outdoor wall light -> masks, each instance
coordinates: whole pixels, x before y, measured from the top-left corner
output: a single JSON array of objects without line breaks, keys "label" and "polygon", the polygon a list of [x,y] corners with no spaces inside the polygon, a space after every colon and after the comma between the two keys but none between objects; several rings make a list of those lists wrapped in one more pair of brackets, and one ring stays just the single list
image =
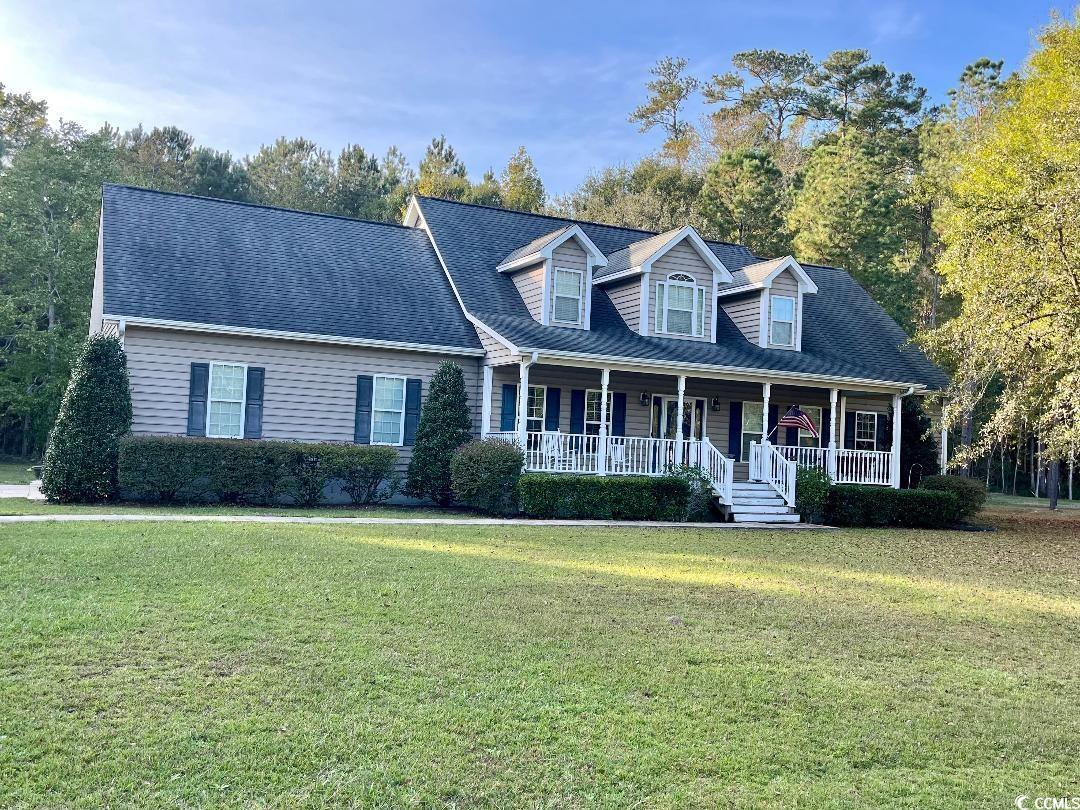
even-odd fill
[{"label": "outdoor wall light", "polygon": [[715,397],[711,399],[710,407],[712,411],[718,412],[722,410],[722,403],[720,397]]},{"label": "outdoor wall light", "polygon": [[648,406],[651,401],[651,395],[647,392],[642,392],[640,395],[639,401],[642,406]]}]

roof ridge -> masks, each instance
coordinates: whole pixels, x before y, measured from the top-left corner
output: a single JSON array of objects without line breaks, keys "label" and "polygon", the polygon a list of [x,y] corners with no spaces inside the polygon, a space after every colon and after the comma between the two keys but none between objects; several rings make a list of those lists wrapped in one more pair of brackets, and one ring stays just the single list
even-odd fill
[{"label": "roof ridge", "polygon": [[107,182],[102,184],[102,188],[118,188],[159,195],[185,198],[209,202],[297,214],[308,216],[334,219],[395,228],[412,231],[417,229],[397,223],[380,221],[324,212],[308,211],[299,209],[238,200],[232,200],[184,192],[156,189],[128,184]]},{"label": "roof ridge", "polygon": [[[589,225],[598,227],[629,231],[655,236],[681,229],[681,226],[663,231],[653,231],[645,229],[599,222],[525,211],[509,208],[461,201],[427,195],[413,194],[418,199],[430,200],[462,206],[516,214],[582,225]],[[725,245],[750,250],[748,246],[738,243],[721,240],[709,239],[702,237],[707,244]]]}]

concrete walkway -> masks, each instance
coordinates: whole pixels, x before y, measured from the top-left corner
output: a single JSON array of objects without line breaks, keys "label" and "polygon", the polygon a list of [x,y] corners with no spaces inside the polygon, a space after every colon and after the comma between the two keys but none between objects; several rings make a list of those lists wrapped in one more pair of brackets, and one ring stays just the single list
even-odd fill
[{"label": "concrete walkway", "polygon": [[197,522],[338,525],[401,525],[577,527],[632,528],[681,528],[723,530],[737,529],[808,530],[827,528],[805,524],[713,523],[686,523],[654,521],[549,520],[475,518],[450,519],[446,518],[305,517],[293,516],[245,515],[155,514],[59,514],[0,516],[0,523],[77,522],[161,522],[192,523]]},{"label": "concrete walkway", "polygon": [[40,491],[41,480],[36,480],[29,484],[0,484],[0,498],[26,498],[30,500],[46,500]]}]

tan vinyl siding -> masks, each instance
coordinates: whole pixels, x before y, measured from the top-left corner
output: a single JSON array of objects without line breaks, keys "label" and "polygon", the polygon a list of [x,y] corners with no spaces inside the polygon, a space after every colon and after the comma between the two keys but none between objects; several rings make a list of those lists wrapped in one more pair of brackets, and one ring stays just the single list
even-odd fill
[{"label": "tan vinyl siding", "polygon": [[634,332],[639,332],[640,326],[642,281],[640,276],[636,276],[628,280],[616,283],[604,288],[609,298],[620,314],[629,329]]},{"label": "tan vinyl siding", "polygon": [[538,321],[542,321],[542,310],[545,280],[544,279],[544,262],[516,272],[512,276],[512,277],[524,302],[533,318]]},{"label": "tan vinyl siding", "polygon": [[668,275],[674,273],[683,273],[693,277],[697,285],[705,288],[704,337],[684,335],[663,335],[680,339],[713,341],[714,337],[712,326],[712,308],[714,304],[712,271],[693,247],[684,240],[673,247],[653,263],[651,270],[649,316],[652,321],[649,325],[650,334],[654,331],[657,303],[656,284],[666,280]]},{"label": "tan vinyl siding", "polygon": [[485,365],[497,365],[512,362],[512,353],[510,349],[483,330],[478,328],[476,331],[481,342],[486,352],[486,355],[483,361]]},{"label": "tan vinyl siding", "polygon": [[[186,434],[190,372],[190,363],[215,361],[243,363],[265,368],[265,381],[262,437],[268,439],[351,442],[354,435],[356,376],[362,374],[383,374],[419,378],[423,381],[422,396],[426,396],[428,382],[441,361],[448,358],[462,367],[477,429],[479,425],[481,382],[477,357],[446,357],[436,354],[357,347],[128,327],[125,341],[132,394],[133,434]],[[406,463],[411,449],[401,448],[402,463]]]},{"label": "tan vinyl siding", "polygon": [[756,292],[744,297],[720,299],[723,310],[749,342],[757,344],[760,336],[760,322],[761,294]]},{"label": "tan vinyl siding", "polygon": [[555,266],[584,271],[587,271],[587,254],[574,237],[556,247],[553,253],[553,262]]}]

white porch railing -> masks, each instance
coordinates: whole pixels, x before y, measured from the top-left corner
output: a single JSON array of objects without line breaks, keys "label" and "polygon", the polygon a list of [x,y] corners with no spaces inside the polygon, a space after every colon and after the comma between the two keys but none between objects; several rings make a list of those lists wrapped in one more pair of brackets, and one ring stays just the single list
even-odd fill
[{"label": "white porch railing", "polygon": [[769,483],[774,490],[783,497],[787,506],[794,506],[797,462],[784,456],[780,447],[771,444],[763,446],[753,441],[750,447],[750,478]]},{"label": "white porch railing", "polygon": [[[525,470],[531,472],[600,473],[602,460],[604,473],[615,475],[635,475],[658,476],[666,474],[683,465],[694,466],[704,471],[722,502],[730,504],[733,475],[733,461],[722,454],[708,441],[646,438],[642,437],[606,437],[602,449],[599,435],[571,434],[545,431],[526,433]],[[515,432],[492,432],[487,436],[517,443],[520,435]]]},{"label": "white porch railing", "polygon": [[[788,445],[771,445],[780,455],[802,467],[817,467],[828,473],[835,483],[844,484],[891,485],[891,451],[879,451],[819,448]],[[751,447],[751,475],[760,468],[760,461],[756,461],[754,446],[761,447],[754,442]]]}]

